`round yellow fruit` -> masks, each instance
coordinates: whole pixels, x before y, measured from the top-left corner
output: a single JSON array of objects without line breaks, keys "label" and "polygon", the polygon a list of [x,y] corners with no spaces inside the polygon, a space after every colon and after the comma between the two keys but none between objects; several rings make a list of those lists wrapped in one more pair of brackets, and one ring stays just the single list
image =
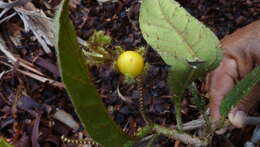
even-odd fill
[{"label": "round yellow fruit", "polygon": [[117,64],[119,70],[122,74],[129,75],[133,77],[135,77],[142,73],[142,72],[144,68],[144,60],[143,58],[138,52],[134,51],[125,51],[118,57]]}]

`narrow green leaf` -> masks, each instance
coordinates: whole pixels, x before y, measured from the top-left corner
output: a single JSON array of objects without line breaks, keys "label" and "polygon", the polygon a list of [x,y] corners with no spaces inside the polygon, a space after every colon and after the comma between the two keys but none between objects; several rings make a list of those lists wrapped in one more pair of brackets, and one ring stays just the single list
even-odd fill
[{"label": "narrow green leaf", "polygon": [[60,70],[61,70],[62,79],[74,105],[76,111],[84,126],[87,130],[90,135],[94,140],[107,147],[118,147],[129,141],[130,139],[127,135],[122,132],[107,113],[106,109],[95,87],[92,82],[88,67],[84,58],[83,54],[78,45],[75,32],[72,23],[69,18],[68,4],[69,0],[64,0],[66,1],[62,1],[61,6],[57,13],[55,21],[56,48]]},{"label": "narrow green leaf", "polygon": [[6,142],[4,138],[0,138],[0,147],[14,147],[12,145]]},{"label": "narrow green leaf", "polygon": [[229,92],[228,93],[224,98],[221,103],[220,108],[220,113],[224,118],[227,117],[228,114],[232,108],[234,106],[239,103],[240,100],[249,94],[252,89],[260,80],[260,66],[258,66],[251,72],[243,79]]},{"label": "narrow green leaf", "polygon": [[189,88],[191,92],[192,96],[191,101],[192,105],[193,103],[201,113],[204,113],[206,108],[205,109],[206,104],[205,100],[203,98],[200,94],[200,93],[195,84],[196,83],[192,83],[190,87]]},{"label": "narrow green leaf", "polygon": [[161,56],[166,63],[171,66],[169,77],[170,86],[172,86],[172,90],[177,94],[181,93],[193,80],[204,75],[208,72],[215,68],[218,64],[220,60],[221,56],[221,50],[219,47],[219,41],[213,32],[212,32],[195,18],[192,16],[174,0],[143,0],[141,7],[140,18],[139,18],[141,30],[145,39]]}]

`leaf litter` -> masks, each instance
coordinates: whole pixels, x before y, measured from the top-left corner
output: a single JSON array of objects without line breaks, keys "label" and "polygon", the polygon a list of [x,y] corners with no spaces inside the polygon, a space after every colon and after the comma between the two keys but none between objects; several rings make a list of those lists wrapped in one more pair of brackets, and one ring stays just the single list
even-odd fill
[{"label": "leaf litter", "polygon": [[[51,117],[52,112],[55,108],[59,108],[71,114],[74,119],[80,124],[66,93],[63,88],[58,88],[47,82],[40,82],[20,74],[14,67],[23,62],[13,62],[12,68],[1,63],[8,63],[9,57],[0,52],[0,72],[7,71],[0,80],[0,136],[5,136],[12,143],[22,146],[32,146],[32,129],[37,119],[29,112],[33,111],[37,114],[44,112],[40,118],[38,142],[41,146],[46,145],[61,146],[62,142],[59,139],[61,135],[69,135],[73,130],[61,122]],[[113,37],[113,45],[121,45],[127,50],[136,48],[142,46],[147,46],[143,39],[138,26],[138,20],[140,4],[138,0],[128,0],[113,2],[105,2],[101,4],[95,1],[86,0],[79,3],[75,3],[71,10],[71,17],[76,27],[78,34],[81,38],[86,40],[95,30],[104,30]],[[52,51],[52,39],[47,37],[49,35],[35,34],[40,36],[43,41],[40,44],[32,29],[24,29],[23,22],[16,14],[0,24],[2,36],[8,52],[17,59],[17,54],[22,59],[34,65],[32,71],[25,67],[21,68],[23,72],[32,73],[57,81],[61,80],[58,75],[55,56]],[[218,0],[214,1],[198,0],[178,0],[191,14],[206,24],[221,38],[238,28],[260,18],[260,13],[257,1],[252,0],[244,1],[240,0],[236,1]],[[167,76],[167,67],[163,62],[156,52],[149,48],[146,57],[146,61],[152,64],[149,73],[146,77],[144,82],[145,84],[144,88],[145,108],[150,118],[154,119],[155,122],[162,124],[174,124],[175,120],[174,115],[175,111],[172,103],[169,98],[169,93],[166,85],[164,81]],[[122,82],[122,77],[112,69],[105,67],[92,67],[92,72],[95,76],[96,84],[100,92],[107,107],[112,108],[112,114],[115,121],[123,127],[128,123],[127,127],[131,131],[135,130],[138,126],[142,126],[144,122],[133,104],[127,104],[120,99],[116,91],[118,83]],[[24,101],[28,103],[35,100],[35,108],[26,111],[18,107],[16,118],[10,113],[18,83],[21,78],[27,94],[31,98]],[[215,137],[217,142],[222,140],[228,145],[232,144],[236,146],[241,145],[247,140],[249,140],[252,132],[252,127],[241,131],[236,130],[230,131],[231,137],[229,140],[219,137]],[[39,1],[31,1],[33,6],[49,17],[53,17],[57,5],[60,0],[52,0],[47,2]],[[18,24],[20,36],[18,38],[21,43],[14,43],[10,37],[15,38],[16,34],[10,36],[9,32],[5,31],[11,23]],[[136,97],[136,84],[131,87],[120,85],[120,91],[124,97]],[[184,104],[187,111],[184,116],[185,121],[195,120],[198,112],[193,108],[189,106],[189,100],[187,100],[188,104]],[[163,146],[170,146],[174,145],[174,141],[160,136],[155,142],[156,145]],[[6,8],[1,11],[2,19],[12,15],[16,10]],[[86,137],[87,133],[81,129],[80,130]],[[78,138],[78,133],[70,137]],[[44,106],[46,110],[42,111],[40,106]],[[56,122],[54,126],[48,124],[52,122]],[[40,19],[44,24],[46,19]],[[24,94],[19,100],[23,100]],[[241,140],[245,135],[248,136]],[[49,50],[44,47],[48,46]],[[22,14],[26,16],[30,14]]]}]

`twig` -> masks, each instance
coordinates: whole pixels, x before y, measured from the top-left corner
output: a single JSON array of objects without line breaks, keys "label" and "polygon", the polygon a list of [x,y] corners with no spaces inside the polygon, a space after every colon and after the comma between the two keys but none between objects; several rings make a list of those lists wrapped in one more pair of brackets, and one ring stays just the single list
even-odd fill
[{"label": "twig", "polygon": [[[12,53],[7,50],[3,42],[3,40],[4,39],[0,38],[0,51],[1,51],[5,54],[8,59],[13,65],[18,63],[21,66],[35,73],[27,72],[20,69],[18,69],[16,70],[23,74],[35,79],[42,82],[51,82],[49,83],[60,88],[64,88],[64,87],[63,83],[59,82],[43,77],[43,74],[39,71],[31,67],[28,63],[23,60],[18,60]],[[12,68],[13,66],[7,63],[1,61],[3,64],[8,66]]]},{"label": "twig", "polygon": [[[21,70],[22,69],[16,69],[17,71],[32,78],[44,83],[47,82],[48,82],[54,86],[61,88],[64,88],[64,84],[60,82],[50,79],[46,78],[36,74]],[[11,67],[13,66],[9,64],[1,61],[0,62],[1,63],[10,67]]]},{"label": "twig", "polygon": [[8,20],[17,14],[15,11],[14,13],[13,13],[6,17],[0,20],[0,24],[7,20]]},{"label": "twig", "polygon": [[4,46],[4,42],[2,38],[0,38],[0,51],[2,51],[6,56],[10,63],[14,64],[13,65],[18,63],[19,65],[31,71],[40,75],[44,75],[42,73],[35,69],[29,66],[23,62],[18,62],[21,61],[17,59],[12,53],[7,50],[5,44]]},{"label": "twig", "polygon": [[13,63],[17,62],[17,60],[12,54],[12,53],[7,50],[5,44],[4,46],[4,41],[1,37],[0,39],[0,49],[8,58],[11,63]]},{"label": "twig", "polygon": [[230,122],[234,125],[238,127],[242,127],[240,128],[250,125],[260,125],[260,117],[249,116],[243,111],[238,111],[236,112],[230,112],[228,116]]},{"label": "twig", "polygon": [[5,74],[11,71],[12,70],[7,70],[9,71],[2,71],[0,74],[0,81],[4,75]]},{"label": "twig", "polygon": [[4,2],[0,1],[0,8],[11,8],[24,5],[25,4],[28,2],[32,1],[30,0],[17,0],[17,1],[9,3]]},{"label": "twig", "polygon": [[6,8],[3,10],[2,11],[0,14],[0,18],[7,12],[11,9],[10,8]]},{"label": "twig", "polygon": [[[183,125],[183,131],[192,131],[192,130],[204,127],[206,125],[205,120],[201,119],[196,119],[198,120],[195,120],[188,122],[184,124]],[[155,124],[150,124],[145,126],[139,130],[138,131],[136,134],[136,136],[140,137],[141,138],[152,132],[153,126]],[[176,129],[176,126],[172,126],[174,127],[170,127],[169,129]]]},{"label": "twig", "polygon": [[151,139],[155,136],[158,136],[156,134],[152,134],[152,135],[147,136],[141,139],[140,142],[144,142]]},{"label": "twig", "polygon": [[52,20],[49,18],[43,13],[33,11],[29,11],[19,8],[15,8],[15,10],[23,21],[24,25],[26,31],[31,30],[43,48],[43,49],[47,54],[51,53],[51,50],[48,45],[53,46],[54,44],[54,40],[53,27],[52,29],[53,24]]},{"label": "twig", "polygon": [[257,117],[249,116],[245,118],[244,123],[246,125],[260,125],[260,117]]},{"label": "twig", "polygon": [[151,139],[150,140],[147,144],[146,147],[153,147],[153,143],[155,142],[156,138],[158,138],[159,135],[155,134],[157,135],[152,135]]},{"label": "twig", "polygon": [[196,119],[198,120],[193,120],[184,124],[183,125],[183,130],[186,131],[190,131],[196,129],[201,128],[205,126],[206,122],[204,119]]},{"label": "twig", "polygon": [[52,85],[60,88],[64,88],[64,84],[60,82],[58,82],[54,80],[43,77],[29,72],[23,71],[19,69],[16,70],[23,74],[35,79],[41,82],[44,82],[42,83],[48,82]]}]

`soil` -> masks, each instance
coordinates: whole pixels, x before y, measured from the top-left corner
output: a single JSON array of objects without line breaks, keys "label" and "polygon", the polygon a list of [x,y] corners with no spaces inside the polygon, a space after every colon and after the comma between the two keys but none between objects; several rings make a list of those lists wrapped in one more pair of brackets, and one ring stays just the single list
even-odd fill
[{"label": "soil", "polygon": [[[86,135],[86,131],[82,128],[75,132],[62,123],[51,118],[56,109],[62,109],[69,113],[80,123],[75,112],[65,89],[56,87],[49,83],[41,83],[18,72],[16,67],[10,68],[1,63],[7,61],[6,57],[0,51],[0,73],[3,71],[12,70],[0,78],[0,136],[4,136],[10,142],[14,144],[18,147],[24,147],[37,146],[37,139],[40,146],[46,147],[75,146],[63,144],[59,137],[62,135],[73,137],[78,137],[75,134],[82,132]],[[92,33],[96,30],[103,30],[114,39],[112,45],[120,45],[126,50],[135,50],[140,47],[144,47],[149,48],[144,58],[151,66],[143,80],[144,90],[144,99],[145,111],[149,118],[155,122],[162,125],[176,125],[174,104],[170,97],[166,79],[168,66],[164,63],[160,57],[144,40],[140,31],[138,22],[140,3],[138,0],[118,0],[118,2],[108,2],[100,4],[94,0],[85,0],[81,2],[75,1],[75,5],[71,6],[71,17],[76,28],[78,35],[83,39],[87,40]],[[186,10],[210,28],[220,39],[237,29],[254,21],[260,19],[260,6],[258,0],[177,0]],[[123,81],[123,76],[108,66],[92,66],[91,71],[94,76],[98,90],[103,99],[104,103],[112,114],[113,119],[123,128],[127,127],[127,132],[131,134],[135,132],[139,127],[145,124],[139,113],[138,108],[138,92],[135,84],[126,85]],[[51,54],[46,54],[31,32],[26,32],[23,28],[22,21],[16,16],[5,22],[0,25],[0,31],[10,52],[31,63],[48,78],[61,81],[58,71],[54,47]],[[246,141],[250,139],[253,128],[247,128],[245,129],[234,129],[229,131],[229,138],[220,135],[214,137],[213,146],[243,146]],[[48,0],[32,1],[35,6],[43,11],[47,16],[52,17],[60,0]],[[185,122],[199,118],[199,113],[191,103],[188,97],[188,92],[183,101],[183,119]],[[168,147],[176,145],[174,140],[169,139],[165,137],[160,137],[155,141],[154,146],[159,147]],[[121,100],[118,95],[116,90],[118,86],[123,96],[131,99],[134,103],[130,104]],[[11,37],[18,37],[21,41],[21,45],[16,45],[11,41]],[[19,105],[20,100],[24,100],[29,105],[23,106]],[[198,81],[199,86],[202,81]]]}]

